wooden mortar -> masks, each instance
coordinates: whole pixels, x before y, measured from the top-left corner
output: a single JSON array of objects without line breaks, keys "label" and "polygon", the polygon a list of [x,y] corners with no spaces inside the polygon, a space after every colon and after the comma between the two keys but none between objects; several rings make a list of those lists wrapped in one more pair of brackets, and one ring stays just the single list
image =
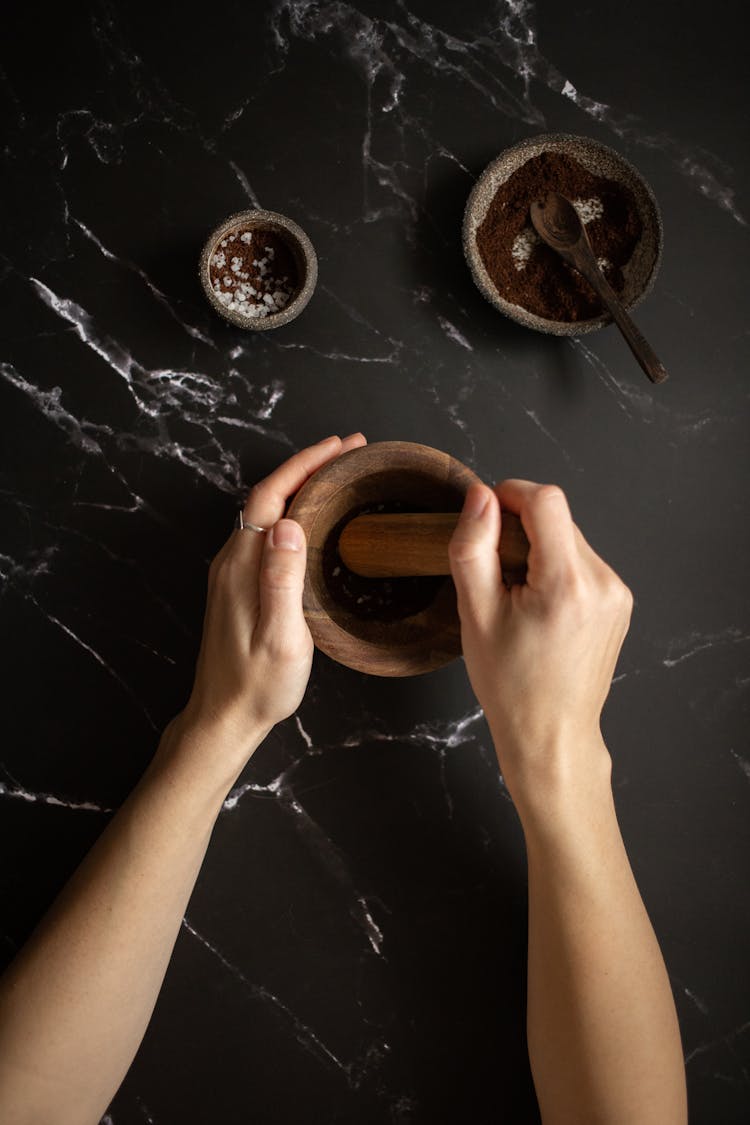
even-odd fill
[{"label": "wooden mortar", "polygon": [[[304,611],[316,646],[333,659],[353,669],[380,676],[408,676],[435,670],[460,655],[461,648],[455,589],[449,575],[447,545],[468,488],[478,478],[470,469],[446,453],[420,444],[396,441],[375,443],[347,452],[314,474],[296,494],[286,514],[301,525],[307,537],[308,558],[303,600]],[[523,581],[528,545],[516,518],[505,515],[501,551],[505,581]],[[339,552],[340,541],[350,569]]]}]

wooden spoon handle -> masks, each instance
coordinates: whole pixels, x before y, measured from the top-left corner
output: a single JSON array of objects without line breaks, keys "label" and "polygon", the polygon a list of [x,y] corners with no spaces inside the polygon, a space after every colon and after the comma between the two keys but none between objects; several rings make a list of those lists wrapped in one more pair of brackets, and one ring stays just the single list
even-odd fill
[{"label": "wooden spoon handle", "polygon": [[664,382],[668,377],[668,373],[649,344],[623,306],[619,298],[599,268],[592,254],[591,258],[586,255],[576,255],[573,263],[594,289],[612,316],[635,357],[650,380],[656,384]]},{"label": "wooden spoon handle", "polygon": [[[367,577],[395,577],[445,575],[450,574],[448,546],[460,513],[393,513],[360,515],[345,526],[339,538],[339,553],[345,565],[356,574]],[[500,553],[504,579],[511,584],[524,581],[529,544],[519,518],[510,512],[503,512]]]}]

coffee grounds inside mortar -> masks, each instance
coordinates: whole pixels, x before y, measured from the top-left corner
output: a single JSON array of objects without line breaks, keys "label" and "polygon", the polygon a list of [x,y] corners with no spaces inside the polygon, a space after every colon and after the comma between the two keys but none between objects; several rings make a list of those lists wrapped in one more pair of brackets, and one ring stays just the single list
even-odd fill
[{"label": "coffee grounds inside mortar", "polygon": [[572,201],[585,225],[592,248],[607,279],[617,293],[621,293],[624,286],[623,266],[629,261],[642,233],[642,224],[633,193],[623,184],[591,173],[576,160],[562,153],[546,152],[528,160],[499,187],[476,234],[477,247],[486,270],[501,297],[545,319],[574,322],[600,316],[604,310],[598,297],[585,279],[553,250],[541,241],[531,225],[529,204],[555,190]]},{"label": "coffee grounds inside mortar", "polygon": [[357,575],[344,565],[338,550],[339,536],[347,524],[358,515],[376,513],[414,512],[423,510],[396,501],[388,503],[364,505],[348,513],[333,529],[323,550],[322,563],[323,577],[331,595],[342,609],[363,620],[386,623],[407,618],[424,610],[433,602],[441,585],[447,580],[444,576],[381,578],[370,578]]}]

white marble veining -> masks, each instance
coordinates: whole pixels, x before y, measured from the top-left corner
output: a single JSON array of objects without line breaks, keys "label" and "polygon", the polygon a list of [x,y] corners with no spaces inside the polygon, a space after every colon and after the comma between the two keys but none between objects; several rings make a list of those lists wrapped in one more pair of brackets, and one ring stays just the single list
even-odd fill
[{"label": "white marble veining", "polygon": [[750,634],[744,634],[741,629],[734,626],[730,626],[718,632],[709,634],[697,632],[690,632],[687,636],[675,639],[669,643],[668,653],[662,660],[663,666],[670,669],[702,653],[720,646],[729,645],[741,645],[750,641]]},{"label": "white marble veining", "polygon": [[184,929],[205,949],[211,954],[253,1000],[269,1007],[304,1051],[310,1054],[326,1067],[340,1073],[349,1089],[357,1090],[367,1080],[376,1079],[381,1063],[390,1051],[390,1044],[380,1036],[372,1034],[358,1053],[345,1060],[327,1045],[319,1033],[302,1020],[285,1001],[265,986],[253,982],[245,972],[228,960],[217,946],[194,927],[186,916],[182,924]]},{"label": "white marble veining", "polygon": [[[547,125],[533,97],[539,84],[571,101],[618,136],[670,154],[687,177],[697,183],[700,191],[743,222],[733,203],[734,189],[717,178],[725,165],[705,154],[696,155],[669,138],[652,132],[625,113],[581,93],[574,76],[564,76],[539,50],[535,6],[522,0],[498,7],[496,18],[478,35],[462,37],[450,34],[400,4],[397,18],[375,18],[351,4],[282,0],[269,6],[269,28],[283,65],[296,38],[348,55],[366,80],[367,102],[362,148],[365,196],[372,181],[395,197],[397,215],[402,205],[413,220],[418,212],[417,169],[408,161],[387,162],[374,155],[374,140],[393,141],[392,130],[420,138],[423,145],[456,161],[469,177],[468,167],[432,132],[428,118],[409,109],[409,95],[418,73],[427,64],[439,77],[474,89],[500,112],[539,129]],[[247,403],[245,374],[231,371],[220,379],[197,370],[145,370],[126,346],[102,331],[82,305],[58,293],[41,278],[29,278],[42,302],[74,329],[82,342],[127,383],[138,410],[158,433],[108,433],[117,445],[178,461],[221,491],[236,491],[241,485],[239,465],[210,422],[257,433],[288,448],[292,444],[284,431],[270,426],[271,414],[262,402]],[[139,124],[145,111],[160,114],[171,127],[195,137],[201,147],[216,156],[220,149],[146,67],[112,13],[94,16],[91,26],[110,71],[128,76],[135,110],[121,125],[100,119],[89,109],[65,110],[57,120],[62,172],[69,168],[68,136],[81,131],[99,160],[106,163],[123,159],[123,133]],[[110,250],[89,224],[66,207],[66,220],[113,265],[137,275],[158,305],[196,342],[216,352],[217,342],[165,293],[139,264]],[[572,344],[615,398],[618,408],[647,422],[654,419],[654,399],[636,380],[624,382],[608,371],[589,346],[574,340]],[[321,347],[301,341],[274,339],[270,346],[279,352],[298,351],[341,364],[399,365],[404,361],[403,342],[392,340],[386,353]],[[476,349],[468,329],[437,312],[436,325],[448,339],[471,355]],[[200,428],[206,437],[200,449],[173,438],[170,421],[178,417]],[[227,163],[253,207],[261,203],[240,163],[229,156]],[[68,423],[90,442],[97,429],[106,435],[107,425],[68,414]],[[536,407],[520,399],[521,409],[546,437],[555,440]],[[469,432],[458,400],[446,402],[445,409],[460,431]],[[378,222],[389,210],[364,199],[363,222]],[[706,414],[684,418],[685,432],[696,432],[712,420]],[[225,116],[225,132],[244,118],[245,103]],[[38,405],[45,409],[45,392],[39,388]],[[285,393],[277,380],[273,394]],[[353,315],[365,322],[359,310],[352,308]]]},{"label": "white marble veining", "polygon": [[734,750],[730,748],[730,753],[747,780],[750,781],[750,760],[744,757]]},{"label": "white marble veining", "polygon": [[17,785],[9,786],[0,781],[0,796],[32,803],[37,803],[74,810],[92,811],[99,813],[110,813],[114,810],[90,801],[74,801],[65,799],[49,793],[39,792],[31,792]]},{"label": "white marble veining", "polygon": [[[13,609],[45,623],[63,652],[83,662],[89,691],[102,677],[151,741],[159,724],[136,687],[120,641],[160,674],[189,673],[199,626],[185,620],[184,606],[148,567],[150,532],[173,535],[195,568],[211,544],[197,543],[207,501],[226,506],[250,484],[255,470],[341,424],[442,445],[483,474],[514,470],[515,458],[585,486],[600,470],[588,449],[569,440],[576,411],[585,411],[631,465],[631,449],[665,447],[680,461],[717,466],[716,448],[738,435],[741,419],[733,372],[741,369],[740,336],[716,341],[705,394],[688,371],[674,370],[664,393],[654,391],[626,361],[614,362],[605,334],[555,342],[492,320],[466,275],[459,247],[460,210],[483,163],[506,144],[529,133],[565,129],[598,135],[648,167],[728,238],[744,238],[746,224],[731,160],[684,135],[607,97],[589,57],[569,58],[546,33],[543,7],[528,0],[499,0],[452,19],[449,31],[434,6],[321,0],[270,0],[242,44],[260,68],[195,95],[181,68],[159,65],[136,17],[116,2],[96,3],[81,17],[92,80],[55,101],[46,135],[9,70],[0,74],[8,111],[7,170],[28,162],[36,219],[3,249],[0,274],[14,319],[0,366],[0,389],[20,419],[33,418],[51,496],[9,476],[0,483],[8,534],[0,550],[2,596]],[[273,1013],[281,1033],[349,1093],[368,1087],[393,1125],[422,1120],[418,1100],[391,1068],[393,1043],[363,982],[372,973],[398,975],[402,941],[389,893],[313,807],[301,778],[334,768],[343,751],[411,753],[435,798],[428,815],[452,846],[466,845],[467,794],[459,782],[463,762],[480,767],[498,819],[513,815],[479,708],[462,704],[441,720],[422,702],[387,722],[347,678],[333,709],[315,674],[303,710],[279,730],[280,765],[271,780],[254,763],[223,803],[221,826],[233,832],[265,801],[276,802],[278,832],[299,838],[323,887],[335,889],[337,915],[357,954],[350,1050],[332,1049],[322,1021],[301,1018],[292,1001],[256,982],[252,968],[225,956],[220,926],[182,923],[186,934],[239,993]],[[156,232],[150,243],[197,261],[200,239],[225,210],[264,206],[292,213],[311,234],[320,254],[320,281],[308,313],[283,331],[254,335],[234,332],[212,315],[193,276],[182,279],[112,206],[139,184]],[[695,628],[688,617],[617,676],[617,702],[647,676],[673,694],[690,675],[718,682],[714,710],[734,704],[749,683],[740,670],[750,633],[733,622],[725,602]],[[685,1049],[690,1070],[708,1067],[718,1083],[748,1081],[737,1045],[750,1025],[717,1017],[718,996],[688,972],[675,991],[698,1028]],[[45,749],[8,745],[0,796],[45,829],[52,809],[107,816],[114,812],[85,786],[32,786],[18,762]],[[300,136],[273,136],[268,116],[294,122],[285,102],[306,65],[335,95],[318,121],[320,154],[306,150],[316,118],[303,115]],[[154,635],[135,622],[99,630],[84,589],[98,579],[138,601]],[[673,330],[701,346],[699,292],[683,292],[675,268],[657,286]],[[750,760],[741,741],[722,739],[717,752],[741,799],[750,776]],[[104,1116],[102,1125],[160,1121],[146,1090]],[[178,488],[203,499],[179,529],[167,498]],[[85,556],[78,606],[52,581]],[[476,823],[476,854],[490,862],[497,823]],[[202,169],[195,211],[172,189],[171,162],[181,195],[190,195],[192,169]],[[283,163],[287,142],[302,149],[299,163]],[[404,1011],[405,1043],[420,1012]],[[656,498],[678,496],[670,480]],[[686,767],[704,750],[685,748]]]},{"label": "white marble veining", "polygon": [[174,321],[190,336],[211,348],[215,349],[216,345],[212,339],[198,328],[188,323],[184,315],[177,311],[169,297],[158,287],[141,267],[128,259],[120,258],[106,247],[94,233],[82,222],[69,214],[69,220],[73,222],[87,239],[92,242],[107,260],[115,263],[139,277],[158,304],[165,308]]},{"label": "white marble veining", "polygon": [[[739,1061],[734,1050],[735,1042],[750,1029],[750,1021],[744,1021],[743,1023],[726,1033],[704,1042],[687,1052],[685,1056],[686,1067],[696,1058],[707,1053],[717,1051],[729,1056],[733,1064]],[[745,1084],[747,1081],[747,1074],[745,1073]]]},{"label": "white marble veining", "polygon": [[537,85],[574,103],[589,118],[607,127],[617,139],[664,154],[694,189],[728,213],[740,226],[748,223],[736,204],[736,187],[727,181],[728,169],[718,156],[652,128],[627,109],[618,108],[579,90],[575,74],[567,75],[539,49],[536,6],[529,0],[499,3],[483,34],[463,37],[453,35],[417,15],[404,2],[398,5],[399,19],[375,18],[343,0],[321,3],[316,0],[275,0],[270,25],[280,54],[289,54],[291,38],[332,40],[333,50],[345,52],[359,68],[367,85],[366,126],[361,147],[365,173],[364,214],[373,217],[385,213],[373,211],[367,188],[369,178],[392,194],[396,208],[404,207],[413,217],[416,203],[398,167],[374,157],[373,133],[377,126],[377,115],[394,117],[403,112],[412,74],[420,66],[430,67],[439,79],[450,77],[459,88],[473,89],[499,112],[541,132],[546,128],[545,116],[535,101]]},{"label": "white marble veining", "polygon": [[157,731],[157,725],[137,692],[133,689],[107,658],[81,636],[68,624],[47,608],[43,606],[31,588],[33,581],[49,573],[52,558],[56,552],[52,549],[48,549],[38,558],[32,559],[28,565],[24,565],[0,553],[0,577],[10,585],[16,587],[20,596],[36,610],[50,624],[58,629],[89,656],[112,678],[125,693],[133,705],[142,713],[151,729]]},{"label": "white marble veining", "polygon": [[331,1051],[315,1032],[308,1026],[290,1009],[286,1003],[268,989],[249,980],[245,973],[229,961],[211,941],[196,930],[186,916],[182,924],[184,929],[219,961],[224,968],[246,989],[253,998],[269,1005],[288,1022],[294,1036],[302,1047],[346,1074],[349,1067]]},{"label": "white marble veining", "polygon": [[381,956],[383,941],[382,930],[373,917],[366,896],[355,887],[345,858],[337,847],[310,815],[294,792],[292,785],[293,776],[308,758],[320,755],[323,751],[315,747],[311,737],[303,727],[300,717],[295,715],[295,725],[305,748],[282,772],[267,783],[246,782],[234,789],[224,801],[223,806],[224,811],[234,811],[248,794],[256,796],[270,796],[278,800],[280,807],[292,816],[295,829],[305,841],[310,850],[317,856],[323,868],[335,881],[349,899],[349,912],[355,923],[362,931],[374,953]]}]

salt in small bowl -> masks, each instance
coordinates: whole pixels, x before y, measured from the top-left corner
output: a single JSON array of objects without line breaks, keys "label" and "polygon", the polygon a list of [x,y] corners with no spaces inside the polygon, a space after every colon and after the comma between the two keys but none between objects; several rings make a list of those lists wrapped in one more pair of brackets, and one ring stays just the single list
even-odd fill
[{"label": "salt in small bowl", "polygon": [[[217,313],[235,326],[252,331],[264,331],[285,325],[297,317],[307,305],[315,289],[318,272],[317,256],[309,238],[299,225],[289,218],[279,213],[260,209],[254,209],[232,214],[211,232],[202,250],[199,269],[200,280],[207,299]],[[211,258],[222,240],[241,228],[269,231],[283,240],[293,256],[299,281],[295,294],[283,308],[264,317],[250,317],[235,309],[230,309],[220,300],[211,283],[210,274]]]}]

